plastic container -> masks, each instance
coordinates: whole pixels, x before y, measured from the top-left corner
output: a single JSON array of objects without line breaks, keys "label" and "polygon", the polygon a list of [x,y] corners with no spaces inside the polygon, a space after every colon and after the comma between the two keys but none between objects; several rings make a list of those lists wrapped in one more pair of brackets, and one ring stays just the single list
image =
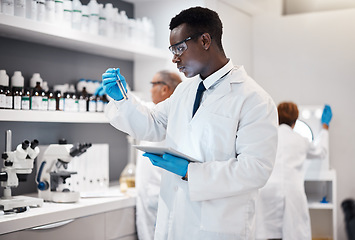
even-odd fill
[{"label": "plastic container", "polygon": [[87,33],[89,32],[89,9],[87,5],[83,5],[82,7],[82,11],[81,26],[81,31]]},{"label": "plastic container", "polygon": [[89,32],[92,34],[96,35],[98,34],[99,26],[99,6],[96,0],[90,0],[89,4],[88,4],[90,16],[89,21]]},{"label": "plastic container", "polygon": [[54,23],[55,21],[55,1],[53,0],[46,0],[45,3],[45,18],[48,23]]},{"label": "plastic container", "polygon": [[14,13],[14,0],[2,0],[1,3],[2,13],[4,13],[6,15],[12,15],[13,17]]},{"label": "plastic container", "polygon": [[14,87],[22,87],[23,89],[24,85],[24,77],[22,75],[21,71],[15,71],[13,76],[11,78],[11,86]]},{"label": "plastic container", "polygon": [[37,0],[26,0],[26,18],[33,20],[36,20],[37,18]]},{"label": "plastic container", "polygon": [[62,26],[66,28],[71,28],[72,22],[72,2],[68,0],[65,0],[63,3],[63,17]]},{"label": "plastic container", "polygon": [[37,21],[42,22],[46,21],[45,20],[46,9],[45,4],[45,0],[37,0]]},{"label": "plastic container", "polygon": [[61,24],[62,20],[63,22],[64,10],[64,5],[63,1],[60,0],[56,0],[55,3],[55,8],[54,12],[55,18],[55,23],[57,24]]},{"label": "plastic container", "polygon": [[30,80],[30,86],[31,88],[35,88],[37,84],[38,81],[40,84],[41,86],[43,82],[43,80],[40,75],[40,73],[33,73],[33,75],[31,79]]},{"label": "plastic container", "polygon": [[104,8],[104,6],[103,4],[99,4],[99,29],[98,31],[99,35],[103,36],[107,36],[107,23],[106,12]]},{"label": "plastic container", "polygon": [[82,14],[82,5],[80,1],[78,0],[73,0],[72,3],[72,28],[76,30],[81,30]]},{"label": "plastic container", "polygon": [[26,17],[26,0],[14,0],[14,15],[20,17]]},{"label": "plastic container", "polygon": [[0,86],[9,86],[9,77],[6,72],[6,70],[0,70]]},{"label": "plastic container", "polygon": [[104,9],[106,17],[106,36],[110,38],[113,38],[114,36],[114,11],[112,3],[107,3]]}]

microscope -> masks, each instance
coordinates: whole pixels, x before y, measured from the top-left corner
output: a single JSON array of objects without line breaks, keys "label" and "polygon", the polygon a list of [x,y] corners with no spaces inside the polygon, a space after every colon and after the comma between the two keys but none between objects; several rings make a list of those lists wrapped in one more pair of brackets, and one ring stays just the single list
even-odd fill
[{"label": "microscope", "polygon": [[58,144],[50,144],[44,152],[42,159],[39,160],[40,162],[36,178],[39,197],[44,199],[46,201],[60,203],[73,203],[78,201],[80,197],[80,193],[75,190],[75,183],[70,181],[71,176],[78,173],[75,171],[68,171],[68,165],[74,158],[79,156],[93,145],[90,143],[79,144],[75,146],[72,144],[66,144],[66,140]]},{"label": "microscope", "polygon": [[1,170],[0,177],[1,186],[4,187],[4,196],[0,200],[0,209],[6,213],[11,212],[23,212],[27,210],[30,206],[39,206],[39,207],[43,205],[43,199],[36,198],[24,196],[12,196],[11,192],[11,188],[19,186],[19,181],[24,181],[27,177],[32,172],[34,159],[37,157],[40,151],[38,147],[39,142],[36,139],[31,142],[25,140],[15,148],[17,150],[11,151],[12,134],[11,130],[6,130],[6,144],[5,151],[2,155],[3,162],[4,166]]}]

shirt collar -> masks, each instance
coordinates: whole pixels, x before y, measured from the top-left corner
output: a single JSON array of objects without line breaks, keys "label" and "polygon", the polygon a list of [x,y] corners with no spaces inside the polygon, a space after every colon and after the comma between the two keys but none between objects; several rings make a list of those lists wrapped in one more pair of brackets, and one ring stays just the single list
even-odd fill
[{"label": "shirt collar", "polygon": [[206,78],[207,79],[202,80],[200,76],[199,75],[199,80],[202,81],[206,89],[207,89],[212,86],[215,82],[219,80],[231,70],[234,66],[231,60],[229,58],[229,60],[226,65],[225,65],[220,69],[215,72]]}]

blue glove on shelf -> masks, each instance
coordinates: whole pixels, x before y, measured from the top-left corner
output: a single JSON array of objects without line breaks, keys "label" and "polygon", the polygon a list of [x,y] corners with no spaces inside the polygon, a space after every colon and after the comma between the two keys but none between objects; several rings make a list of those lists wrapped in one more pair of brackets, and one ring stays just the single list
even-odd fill
[{"label": "blue glove on shelf", "polygon": [[186,173],[187,173],[189,161],[185,159],[173,156],[174,155],[169,154],[165,154],[161,156],[150,153],[144,153],[143,156],[148,157],[154,166],[157,166],[162,168],[166,170],[181,176],[181,177],[185,177]]},{"label": "blue glove on shelf", "polygon": [[321,119],[321,123],[324,124],[328,125],[329,126],[330,121],[331,121],[333,113],[332,115],[332,112],[331,107],[329,105],[325,105],[325,107],[324,107]]},{"label": "blue glove on shelf", "polygon": [[104,92],[110,96],[112,98],[117,101],[122,100],[123,96],[118,86],[116,81],[118,80],[117,75],[118,75],[124,87],[126,92],[127,92],[127,86],[125,79],[120,73],[120,72],[119,68],[115,69],[111,68],[108,68],[105,73],[102,74],[102,83]]}]

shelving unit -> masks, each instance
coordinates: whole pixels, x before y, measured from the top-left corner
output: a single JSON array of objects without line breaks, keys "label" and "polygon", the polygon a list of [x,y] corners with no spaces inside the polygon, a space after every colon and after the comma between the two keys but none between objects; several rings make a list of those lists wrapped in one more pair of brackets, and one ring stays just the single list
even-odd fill
[{"label": "shelving unit", "polygon": [[103,112],[75,112],[53,111],[46,111],[24,110],[0,110],[0,121],[21,122],[46,122],[69,123],[108,123],[108,121]]},{"label": "shelving unit", "polygon": [[132,44],[128,42],[121,42],[117,39],[112,39],[105,37],[82,32],[81,31],[64,28],[56,25],[42,22],[38,22],[25,18],[0,14],[0,35],[4,37],[10,38],[63,48],[71,50],[77,51],[125,60],[150,60],[154,59],[159,60],[164,60],[170,57],[168,50],[164,50],[153,47],[149,47]]},{"label": "shelving unit", "polygon": [[[305,179],[305,189],[308,201],[309,208],[311,217],[312,233],[313,237],[318,237],[326,239],[330,239],[337,240],[337,210],[336,187],[336,174],[335,170],[330,170],[328,171],[311,172],[306,172]],[[320,201],[324,195],[329,203],[321,203]]]}]

